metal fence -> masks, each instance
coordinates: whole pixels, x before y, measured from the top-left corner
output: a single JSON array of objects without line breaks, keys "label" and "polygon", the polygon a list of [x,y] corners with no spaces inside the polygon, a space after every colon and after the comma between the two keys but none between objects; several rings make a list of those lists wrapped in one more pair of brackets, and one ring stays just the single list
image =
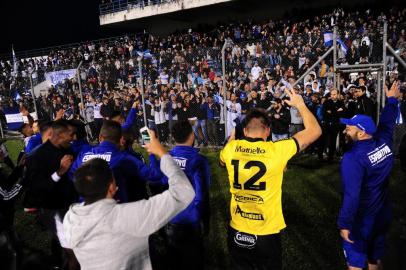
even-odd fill
[{"label": "metal fence", "polygon": [[176,3],[180,1],[178,0],[129,0],[131,1],[125,0],[114,0],[112,1],[107,3],[103,3],[99,5],[100,16],[101,15],[103,15],[118,12],[125,10],[134,9],[142,9],[148,6],[161,5],[161,4],[170,3]]}]

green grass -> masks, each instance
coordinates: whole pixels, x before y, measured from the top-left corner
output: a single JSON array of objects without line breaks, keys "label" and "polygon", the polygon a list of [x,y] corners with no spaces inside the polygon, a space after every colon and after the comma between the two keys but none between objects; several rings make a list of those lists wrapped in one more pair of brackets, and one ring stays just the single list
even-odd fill
[{"label": "green grass", "polygon": [[[341,202],[339,164],[320,164],[315,158],[302,156],[296,158],[289,163],[288,170],[285,174],[283,186],[283,209],[287,227],[282,234],[282,241],[284,269],[344,269],[345,265],[339,237],[336,227],[336,218]],[[218,152],[207,150],[201,151],[210,161],[213,180],[211,188],[211,230],[208,238],[205,243],[207,251],[206,262],[207,269],[228,269],[229,262],[226,240],[226,230],[229,219],[229,198],[230,200],[227,172],[218,165]],[[400,254],[399,239],[400,227],[399,218],[406,216],[405,175],[400,172],[399,162],[396,162],[391,179],[390,186],[394,210],[394,221],[390,232],[388,236],[387,253],[385,260],[385,269],[398,269],[397,264],[404,254]],[[49,250],[48,236],[36,228],[33,218],[18,210],[16,216],[16,227],[25,243],[30,247],[42,250]],[[17,156],[22,143],[10,140],[7,145],[14,160]]]}]

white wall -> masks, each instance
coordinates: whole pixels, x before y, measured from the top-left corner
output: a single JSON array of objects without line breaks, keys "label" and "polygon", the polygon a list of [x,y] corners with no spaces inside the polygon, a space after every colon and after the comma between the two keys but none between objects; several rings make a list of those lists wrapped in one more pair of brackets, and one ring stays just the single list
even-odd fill
[{"label": "white wall", "polygon": [[178,0],[177,2],[165,3],[164,4],[147,6],[142,9],[138,7],[130,8],[126,10],[118,12],[102,15],[100,17],[100,25],[103,25],[120,22],[147,17],[184,10],[189,9],[195,8],[232,1],[233,0]]}]

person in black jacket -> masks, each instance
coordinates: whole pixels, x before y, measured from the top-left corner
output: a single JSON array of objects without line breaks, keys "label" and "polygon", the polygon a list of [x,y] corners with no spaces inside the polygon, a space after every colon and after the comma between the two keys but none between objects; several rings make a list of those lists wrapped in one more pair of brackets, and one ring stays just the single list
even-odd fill
[{"label": "person in black jacket", "polygon": [[270,112],[271,121],[272,141],[277,141],[283,139],[288,138],[289,134],[289,127],[291,119],[290,112],[284,105],[282,100],[280,99],[275,99],[275,102],[277,102],[272,105],[272,108]]},{"label": "person in black jacket", "polygon": [[356,99],[356,103],[355,114],[363,114],[369,116],[373,119],[375,120],[376,119],[375,110],[375,106],[373,102],[370,98],[367,97],[366,92],[366,87],[364,86],[359,86],[354,91]]},{"label": "person in black jacket", "polygon": [[[53,234],[52,253],[56,259],[55,263],[59,265],[63,264],[59,254],[61,254],[60,249],[64,246],[63,237],[60,233],[60,228],[65,214],[70,206],[76,199],[76,193],[74,189],[73,182],[68,179],[67,173],[73,161],[73,154],[71,146],[75,133],[75,128],[71,126],[69,122],[65,120],[57,120],[52,123],[52,134],[48,141],[41,145],[28,156],[26,160],[26,172],[24,182],[26,188],[26,192],[24,200],[24,208],[37,208],[40,224]],[[76,260],[71,250],[63,249],[69,265],[69,269],[77,269]]]},{"label": "person in black jacket", "polygon": [[336,150],[336,142],[340,129],[340,118],[344,117],[345,113],[345,105],[343,101],[338,99],[338,91],[334,88],[330,93],[330,99],[326,100],[323,107],[323,124],[322,126],[323,130],[321,142],[320,146],[318,150],[318,154],[319,160],[323,160],[323,154],[325,149],[328,148],[328,160],[333,161]]}]

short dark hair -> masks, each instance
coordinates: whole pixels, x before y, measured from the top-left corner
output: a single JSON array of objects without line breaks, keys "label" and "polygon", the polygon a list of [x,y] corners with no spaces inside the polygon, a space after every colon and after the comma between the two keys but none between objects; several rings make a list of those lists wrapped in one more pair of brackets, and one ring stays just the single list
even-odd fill
[{"label": "short dark hair", "polygon": [[69,130],[69,126],[71,126],[71,125],[68,121],[63,119],[60,119],[53,122],[52,123],[52,128],[54,133],[60,133],[65,132]]},{"label": "short dark hair", "polygon": [[121,126],[120,124],[114,121],[110,120],[105,120],[100,131],[100,134],[105,140],[110,141],[117,144],[119,143],[122,135],[122,131]]},{"label": "short dark hair", "polygon": [[175,123],[172,128],[172,134],[176,143],[178,143],[182,144],[186,142],[190,135],[193,131],[191,124],[190,125],[189,121],[179,121]]},{"label": "short dark hair", "polygon": [[258,119],[263,126],[265,127],[269,127],[270,125],[270,119],[268,116],[267,112],[263,109],[254,109],[250,110],[245,119],[245,128],[249,128],[250,125],[253,119]]},{"label": "short dark hair", "polygon": [[132,147],[133,144],[135,140],[135,138],[134,134],[131,130],[127,129],[122,131],[122,136],[125,142],[125,143],[124,147],[127,148]]},{"label": "short dark hair", "polygon": [[112,119],[118,117],[123,117],[123,116],[122,112],[118,110],[115,110],[111,113],[110,118]]},{"label": "short dark hair", "polygon": [[51,128],[52,128],[52,124],[54,124],[50,121],[39,121],[38,124],[39,129],[40,133],[41,134],[42,134]]},{"label": "short dark hair", "polygon": [[83,197],[86,204],[90,204],[105,198],[110,184],[113,182],[113,175],[111,170],[107,161],[98,158],[94,158],[86,162],[75,171],[74,176],[74,184],[75,188],[79,195]]},{"label": "short dark hair", "polygon": [[78,140],[83,139],[85,139],[87,136],[85,124],[80,120],[70,120],[70,124],[76,128],[76,136]]}]

